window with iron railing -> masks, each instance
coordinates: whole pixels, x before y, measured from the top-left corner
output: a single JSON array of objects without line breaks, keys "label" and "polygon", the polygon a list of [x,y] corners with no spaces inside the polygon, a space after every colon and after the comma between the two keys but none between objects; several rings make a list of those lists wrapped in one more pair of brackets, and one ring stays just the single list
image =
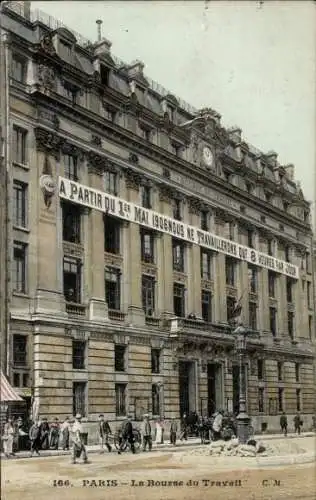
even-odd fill
[{"label": "window with iron railing", "polygon": [[250,293],[254,293],[254,294],[258,293],[258,273],[257,268],[253,266],[248,264],[248,289]]},{"label": "window with iron railing", "polygon": [[201,267],[201,278],[205,280],[210,280],[212,276],[211,268],[212,266],[212,253],[208,251],[201,248],[200,252],[200,256],[201,262],[200,261]]},{"label": "window with iron railing", "polygon": [[63,232],[63,240],[69,242],[79,244],[81,240],[81,207],[75,204],[67,202],[63,202],[62,205]]},{"label": "window with iron railing", "polygon": [[115,365],[115,371],[123,372],[126,371],[126,354],[127,350],[125,345],[115,345],[115,351],[114,355]]},{"label": "window with iron railing", "polygon": [[110,216],[104,215],[104,251],[110,253],[115,254],[119,254],[120,252],[121,226],[121,223],[119,219]]},{"label": "window with iron railing", "polygon": [[108,267],[105,271],[105,283],[106,299],[109,309],[116,310],[120,310],[121,304],[121,272],[119,268]]},{"label": "window with iron railing", "polygon": [[144,185],[140,187],[140,195],[141,203],[142,207],[149,209],[151,209],[151,190],[150,186]]},{"label": "window with iron railing", "polygon": [[202,210],[200,216],[200,226],[202,230],[207,231],[209,230],[209,225],[208,223],[209,215],[208,211],[204,210]]},{"label": "window with iron railing", "polygon": [[270,328],[270,330],[273,336],[276,336],[277,332],[277,312],[276,308],[272,307],[270,307],[269,310]]},{"label": "window with iron railing", "polygon": [[117,383],[119,384],[115,384],[115,389],[116,409],[116,416],[125,416],[126,414],[126,400],[127,384]]},{"label": "window with iron railing", "polygon": [[172,239],[173,260],[173,268],[175,271],[184,272],[184,262],[185,244],[181,241],[176,239]]},{"label": "window with iron railing", "polygon": [[14,334],[13,337],[13,362],[14,366],[26,366],[27,364],[27,336],[25,335]]},{"label": "window with iron railing", "polygon": [[286,291],[287,301],[288,303],[292,303],[293,301],[293,284],[294,284],[292,279],[287,277],[286,280]]},{"label": "window with iron railing", "polygon": [[180,317],[185,317],[185,290],[184,285],[179,284],[175,283],[173,287],[174,312],[175,316]]},{"label": "window with iron railing", "polygon": [[104,173],[104,188],[106,192],[113,195],[113,196],[117,196],[118,194],[118,174],[115,172],[111,171],[107,171],[105,172]]},{"label": "window with iron railing", "polygon": [[16,180],[14,180],[13,185],[13,221],[16,226],[25,228],[27,225],[27,184]]},{"label": "window with iron railing", "polygon": [[143,275],[142,278],[142,305],[146,316],[152,316],[154,315],[155,307],[155,278],[151,276]]},{"label": "window with iron railing", "polygon": [[148,230],[141,229],[140,231],[141,243],[141,258],[142,262],[150,263],[154,263],[154,233]]},{"label": "window with iron railing", "polygon": [[12,274],[12,287],[14,292],[22,293],[26,293],[27,284],[26,283],[26,273],[27,251],[27,246],[25,243],[14,241],[13,253]]},{"label": "window with iron railing", "polygon": [[180,199],[174,199],[173,202],[173,218],[180,221],[182,220],[182,203]]},{"label": "window with iron railing", "polygon": [[204,321],[210,323],[212,320],[212,296],[210,291],[206,290],[202,290],[201,293],[201,307],[202,317]]},{"label": "window with iron railing", "polygon": [[288,334],[291,339],[295,338],[294,337],[294,312],[290,311],[288,311]]},{"label": "window with iron railing", "polygon": [[86,416],[86,390],[87,386],[86,382],[73,382],[73,415],[76,415],[78,413],[84,417]]},{"label": "window with iron railing", "polygon": [[74,181],[78,181],[78,164],[77,157],[69,154],[63,154],[61,163],[63,164],[64,168],[64,176],[69,179]]},{"label": "window with iron railing", "polygon": [[72,343],[72,361],[73,369],[85,369],[86,347],[86,342],[84,341],[73,340]]},{"label": "window with iron railing", "polygon": [[236,260],[230,257],[225,257],[225,262],[226,280],[226,285],[234,287],[236,283]]},{"label": "window with iron railing", "polygon": [[21,83],[26,83],[27,75],[27,60],[26,58],[22,56],[17,54],[13,54],[12,57],[11,73],[11,77],[15,80]]},{"label": "window with iron railing", "polygon": [[258,359],[257,362],[257,370],[258,380],[261,381],[264,379],[264,360],[260,359]]},{"label": "window with iron railing", "polygon": [[63,263],[63,278],[64,292],[65,300],[69,302],[77,303],[81,303],[81,280],[82,264],[81,260],[69,257],[65,257]]},{"label": "window with iron railing", "polygon": [[16,163],[20,165],[27,165],[27,130],[21,128],[15,125],[14,124],[12,135],[12,159],[13,163]]},{"label": "window with iron railing", "polygon": [[249,326],[251,330],[257,330],[257,304],[254,302],[249,302]]},{"label": "window with iron railing", "polygon": [[161,350],[157,348],[152,348],[151,351],[151,372],[156,374],[160,373],[160,362]]},{"label": "window with iron railing", "polygon": [[275,298],[276,290],[276,281],[277,277],[275,273],[272,271],[268,271],[268,283],[269,297],[271,298]]}]

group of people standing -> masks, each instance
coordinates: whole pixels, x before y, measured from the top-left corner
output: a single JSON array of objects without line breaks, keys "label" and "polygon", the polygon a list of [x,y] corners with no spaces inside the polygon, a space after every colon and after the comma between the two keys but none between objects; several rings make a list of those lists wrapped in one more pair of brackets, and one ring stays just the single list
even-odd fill
[{"label": "group of people standing", "polygon": [[[299,435],[300,435],[302,426],[303,426],[303,421],[299,413],[298,413],[294,416],[293,420],[294,426],[294,431]],[[280,418],[280,426],[281,430],[285,437],[286,435],[287,437],[288,427],[288,419],[285,412],[283,412]]]}]

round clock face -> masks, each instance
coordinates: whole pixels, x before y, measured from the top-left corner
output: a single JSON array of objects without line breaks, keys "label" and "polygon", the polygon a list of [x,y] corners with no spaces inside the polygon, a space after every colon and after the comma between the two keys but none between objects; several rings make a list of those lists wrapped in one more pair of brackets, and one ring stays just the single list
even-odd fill
[{"label": "round clock face", "polygon": [[204,163],[208,166],[212,166],[213,162],[213,154],[210,148],[206,147],[204,147],[203,150],[203,157]]}]

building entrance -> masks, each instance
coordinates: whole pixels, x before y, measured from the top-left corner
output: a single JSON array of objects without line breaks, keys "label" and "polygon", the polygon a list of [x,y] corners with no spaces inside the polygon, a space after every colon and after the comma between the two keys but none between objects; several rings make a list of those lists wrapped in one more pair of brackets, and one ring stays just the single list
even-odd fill
[{"label": "building entrance", "polygon": [[222,407],[222,374],[221,365],[216,363],[209,363],[207,366],[207,377],[208,399],[208,415],[210,416]]},{"label": "building entrance", "polygon": [[182,417],[185,412],[188,415],[191,412],[196,411],[196,376],[195,363],[190,361],[179,361],[179,396],[180,416]]}]

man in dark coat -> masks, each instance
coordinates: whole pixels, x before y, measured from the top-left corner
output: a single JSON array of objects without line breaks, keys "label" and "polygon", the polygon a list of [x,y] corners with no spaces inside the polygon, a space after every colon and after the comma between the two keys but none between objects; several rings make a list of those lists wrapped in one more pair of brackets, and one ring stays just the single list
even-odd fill
[{"label": "man in dark coat", "polygon": [[59,425],[59,419],[56,417],[53,422],[52,421],[50,432],[51,430],[50,439],[50,448],[53,449],[57,450],[58,449],[59,439],[60,426]]},{"label": "man in dark coat", "polygon": [[49,431],[50,433],[49,425],[47,419],[48,418],[43,418],[42,422],[40,426],[40,435],[41,445],[41,449],[44,450],[49,448]]},{"label": "man in dark coat", "polygon": [[280,424],[281,430],[284,434],[284,436],[287,436],[287,430],[288,424],[287,417],[285,413],[286,412],[283,412],[280,418]]},{"label": "man in dark coat", "polygon": [[40,455],[39,451],[40,445],[40,426],[38,421],[35,421],[32,425],[29,431],[29,437],[31,444],[31,458],[33,455],[35,451],[38,456]]},{"label": "man in dark coat", "polygon": [[299,413],[297,413],[294,418],[294,425],[295,433],[297,432],[299,436],[301,432],[301,427],[303,424],[303,422],[301,418]]},{"label": "man in dark coat", "polygon": [[112,449],[109,442],[109,435],[112,434],[110,426],[108,422],[104,420],[104,415],[102,414],[100,415],[99,416],[99,437],[101,449],[100,453],[104,453],[104,444],[106,447],[110,453]]},{"label": "man in dark coat", "polygon": [[127,418],[126,422],[123,423],[122,434],[122,441],[120,447],[117,454],[121,454],[124,445],[126,441],[129,443],[132,453],[135,454],[136,452],[134,444],[134,441],[133,428],[131,420],[130,414]]}]

